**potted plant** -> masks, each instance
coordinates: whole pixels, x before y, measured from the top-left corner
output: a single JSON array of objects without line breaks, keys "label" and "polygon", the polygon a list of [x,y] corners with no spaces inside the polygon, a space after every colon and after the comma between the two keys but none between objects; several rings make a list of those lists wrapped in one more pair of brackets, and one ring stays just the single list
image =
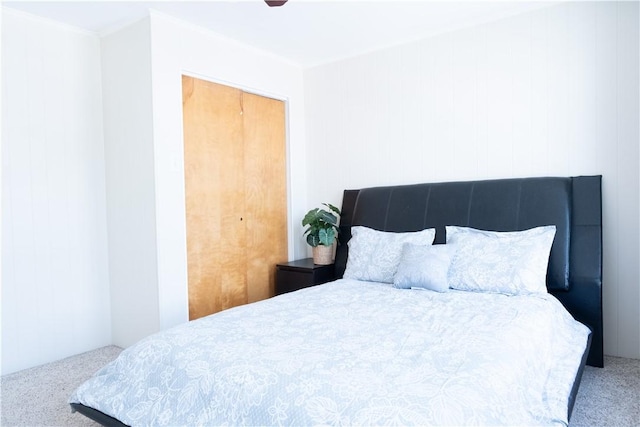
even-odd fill
[{"label": "potted plant", "polygon": [[315,208],[309,211],[302,220],[302,225],[307,227],[303,234],[307,236],[306,238],[307,242],[313,249],[313,253],[314,263],[320,265],[330,265],[333,261],[333,243],[336,241],[338,229],[338,218],[341,212],[337,207],[327,203],[323,203],[329,210],[322,208]]}]

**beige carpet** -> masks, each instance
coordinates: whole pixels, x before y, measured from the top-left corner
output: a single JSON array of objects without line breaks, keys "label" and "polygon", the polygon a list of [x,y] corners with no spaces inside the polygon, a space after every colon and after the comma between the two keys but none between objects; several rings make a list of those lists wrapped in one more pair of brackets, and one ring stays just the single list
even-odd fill
[{"label": "beige carpet", "polygon": [[604,356],[605,368],[586,367],[583,376],[570,423],[571,427],[597,426],[628,427],[640,427],[640,360]]},{"label": "beige carpet", "polygon": [[1,426],[98,426],[100,425],[78,413],[73,414],[67,401],[73,390],[87,379],[100,368],[118,356],[122,349],[115,346],[109,346],[51,363],[11,374],[1,377]]},{"label": "beige carpet", "polygon": [[[110,346],[52,363],[1,377],[1,426],[97,426],[97,424],[80,414],[71,414],[67,399],[74,389],[103,365],[116,357],[122,349]],[[586,367],[570,424],[571,427],[595,426],[636,427],[640,426],[640,360],[606,357],[604,369]]]}]

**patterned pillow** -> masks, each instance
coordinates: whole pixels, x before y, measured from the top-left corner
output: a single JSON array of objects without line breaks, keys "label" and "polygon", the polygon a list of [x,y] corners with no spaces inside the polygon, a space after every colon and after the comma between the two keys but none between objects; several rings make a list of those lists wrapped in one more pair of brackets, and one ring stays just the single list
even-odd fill
[{"label": "patterned pillow", "polygon": [[362,226],[355,226],[351,229],[352,237],[348,244],[349,249],[347,263],[344,278],[366,281],[392,283],[399,263],[403,244],[410,243],[421,245],[431,245],[435,236],[435,229],[427,229],[416,232],[399,233],[379,231]]},{"label": "patterned pillow", "polygon": [[446,226],[447,244],[452,243],[457,245],[458,249],[452,260],[449,272],[449,286],[454,289],[470,291],[499,293],[511,295],[534,293],[547,293],[546,276],[550,251],[555,235],[556,227],[552,225],[514,232],[497,232],[450,226]]},{"label": "patterned pillow", "polygon": [[446,292],[449,288],[447,275],[451,261],[456,249],[456,245],[440,245],[420,246],[406,243],[403,247],[401,258],[397,271],[394,277],[394,287],[403,289],[416,288],[422,288],[440,292]]}]

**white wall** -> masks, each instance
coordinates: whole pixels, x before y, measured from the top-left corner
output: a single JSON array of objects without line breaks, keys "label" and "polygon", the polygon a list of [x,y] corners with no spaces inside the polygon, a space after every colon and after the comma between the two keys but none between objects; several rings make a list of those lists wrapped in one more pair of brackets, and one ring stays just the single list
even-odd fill
[{"label": "white wall", "polygon": [[2,218],[2,375],[110,344],[111,340],[103,149],[99,38],[66,27],[3,8],[2,19]]},{"label": "white wall", "polygon": [[186,74],[244,89],[248,91],[286,101],[288,121],[287,129],[288,135],[289,252],[291,259],[306,256],[306,247],[299,224],[306,210],[306,194],[304,104],[302,70],[280,59],[225,38],[220,37],[162,14],[151,13],[151,32],[153,83],[153,104],[157,247],[160,318],[161,329],[188,320],[186,246],[183,155],[181,74]]},{"label": "white wall", "polygon": [[[495,22],[305,70],[308,191],[310,205],[321,202],[340,203],[343,188],[421,182],[527,176],[603,174],[605,352],[611,355],[640,358],[639,192],[639,23],[638,2],[571,2]],[[335,153],[334,167],[325,167],[327,153]]]},{"label": "white wall", "polygon": [[158,264],[156,254],[156,210],[154,172],[154,155],[150,24],[148,18],[102,38],[102,79],[104,103],[106,181],[112,328],[113,344],[125,347],[160,329],[160,317],[158,303]]}]

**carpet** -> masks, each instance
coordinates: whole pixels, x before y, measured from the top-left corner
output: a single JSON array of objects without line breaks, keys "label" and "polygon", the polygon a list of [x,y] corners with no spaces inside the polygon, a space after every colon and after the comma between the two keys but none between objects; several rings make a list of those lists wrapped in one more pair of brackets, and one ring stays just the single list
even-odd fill
[{"label": "carpet", "polygon": [[100,425],[78,413],[71,413],[71,409],[68,403],[68,398],[74,390],[100,368],[118,356],[122,349],[115,346],[110,346],[84,353],[51,363],[3,376],[0,378],[1,426],[98,426]]}]

